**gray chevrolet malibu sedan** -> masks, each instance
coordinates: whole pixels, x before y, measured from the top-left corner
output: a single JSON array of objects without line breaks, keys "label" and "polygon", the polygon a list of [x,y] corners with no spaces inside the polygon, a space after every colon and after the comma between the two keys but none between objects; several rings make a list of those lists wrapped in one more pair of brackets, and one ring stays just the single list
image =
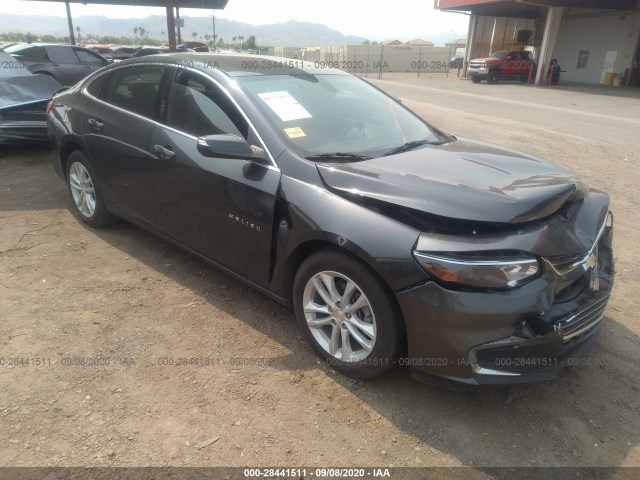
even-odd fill
[{"label": "gray chevrolet malibu sedan", "polygon": [[165,239],[292,308],[309,343],[327,364],[351,377],[371,378],[399,365],[409,366],[416,377],[426,380],[436,378],[471,384],[507,384],[549,380],[596,341],[613,284],[612,225],[608,194],[588,188],[576,174],[541,158],[481,141],[454,137],[430,125],[395,99],[358,77],[310,63],[280,58],[187,53],[162,55],[129,60],[104,68],[52,100],[47,116],[55,169],[68,186],[72,208],[81,221],[98,228],[121,218]]}]

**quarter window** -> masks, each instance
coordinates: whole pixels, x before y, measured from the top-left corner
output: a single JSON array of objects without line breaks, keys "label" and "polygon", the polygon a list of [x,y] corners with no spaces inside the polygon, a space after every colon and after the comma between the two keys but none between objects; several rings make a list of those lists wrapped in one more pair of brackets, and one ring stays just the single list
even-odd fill
[{"label": "quarter window", "polygon": [[104,100],[106,92],[106,86],[108,82],[109,74],[103,74],[98,77],[89,84],[87,88],[87,92],[91,95],[99,99]]},{"label": "quarter window", "polygon": [[120,69],[113,72],[107,95],[107,101],[120,107],[148,118],[153,118],[159,90],[164,72],[162,67],[145,66]]}]

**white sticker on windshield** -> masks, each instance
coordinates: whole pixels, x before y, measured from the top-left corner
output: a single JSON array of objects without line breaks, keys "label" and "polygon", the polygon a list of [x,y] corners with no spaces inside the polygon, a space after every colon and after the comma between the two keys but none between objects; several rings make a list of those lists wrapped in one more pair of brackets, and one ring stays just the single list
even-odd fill
[{"label": "white sticker on windshield", "polygon": [[312,116],[297,100],[286,91],[279,91],[275,92],[269,92],[258,94],[261,99],[279,116],[282,121],[289,121],[307,118],[311,118]]}]

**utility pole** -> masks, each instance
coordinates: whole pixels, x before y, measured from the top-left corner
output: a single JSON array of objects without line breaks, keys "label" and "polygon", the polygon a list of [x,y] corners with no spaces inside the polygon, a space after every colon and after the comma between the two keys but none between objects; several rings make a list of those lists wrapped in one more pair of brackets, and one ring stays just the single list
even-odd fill
[{"label": "utility pole", "polygon": [[216,43],[217,35],[216,37],[215,18],[215,9],[213,9],[212,19],[213,33],[213,50],[215,51],[217,48]]}]

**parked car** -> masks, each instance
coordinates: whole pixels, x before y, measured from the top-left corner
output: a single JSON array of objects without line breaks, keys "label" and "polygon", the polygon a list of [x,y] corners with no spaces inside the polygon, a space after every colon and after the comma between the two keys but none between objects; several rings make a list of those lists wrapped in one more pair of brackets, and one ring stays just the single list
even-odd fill
[{"label": "parked car", "polygon": [[468,73],[471,77],[474,83],[479,83],[483,80],[495,84],[501,79],[518,79],[523,82],[528,81],[531,70],[536,68],[535,63],[531,57],[531,52],[527,51],[510,51],[505,50],[496,52],[485,58],[478,58],[474,59],[469,62]]},{"label": "parked car", "polygon": [[[140,57],[152,55],[163,54],[170,53],[170,49],[167,47],[143,47],[134,54],[133,57]],[[194,52],[194,50],[187,47],[180,46],[176,48],[177,52]]]},{"label": "parked car", "polygon": [[393,98],[359,77],[306,62],[251,55],[174,54],[127,60],[108,67],[84,80],[78,87],[55,97],[48,115],[55,169],[68,186],[73,210],[84,224],[102,228],[119,217],[150,231],[292,308],[306,338],[326,364],[351,377],[370,378],[399,365],[408,365],[419,379],[432,375],[470,384],[503,384],[551,380],[569,360],[595,343],[613,284],[612,228],[608,194],[589,189],[575,173],[538,157],[477,140],[457,138],[430,125]]},{"label": "parked car", "polygon": [[109,64],[109,60],[90,50],[79,46],[37,43],[19,44],[6,48],[5,51],[24,64],[29,71],[51,76],[66,87],[72,86],[91,73]]},{"label": "parked car", "polygon": [[189,51],[189,50],[197,52],[209,52],[208,46],[200,42],[186,42],[177,46],[178,51]]},{"label": "parked car", "polygon": [[450,68],[455,69],[459,69],[463,68],[464,62],[464,57],[452,57],[450,61]]},{"label": "parked car", "polygon": [[2,42],[4,43],[0,43],[0,51],[1,51],[9,47],[17,44],[19,42]]},{"label": "parked car", "polygon": [[45,111],[52,97],[63,89],[62,85],[50,76],[38,74],[33,74],[19,61],[6,52],[0,51],[0,145],[30,142],[48,142],[48,137]]}]

